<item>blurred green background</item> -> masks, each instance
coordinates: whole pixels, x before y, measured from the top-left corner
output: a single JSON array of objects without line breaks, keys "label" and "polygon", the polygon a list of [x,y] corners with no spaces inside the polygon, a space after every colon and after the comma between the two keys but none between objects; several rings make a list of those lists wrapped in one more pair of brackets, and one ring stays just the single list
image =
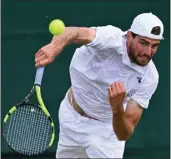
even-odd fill
[{"label": "blurred green background", "polygon": [[[48,43],[49,43],[52,37],[48,31],[48,25],[51,20],[57,18],[61,19],[65,22],[66,26],[91,26],[114,25],[121,28],[123,30],[127,30],[130,26],[134,17],[138,14],[144,12],[152,12],[158,16],[163,21],[165,28],[164,36],[165,40],[161,42],[161,45],[158,52],[154,58],[154,60],[160,75],[160,80],[158,88],[151,101],[148,110],[144,112],[143,116],[132,138],[127,142],[124,156],[127,158],[169,158],[170,154],[170,80],[170,31],[169,0],[123,0],[99,1],[95,0],[89,1],[77,0],[73,1],[37,0],[1,0],[2,26],[2,33],[1,37],[2,47],[1,61],[2,73],[1,79],[2,95],[1,97],[2,101],[1,113],[2,119],[9,108],[24,98],[32,86],[35,74],[34,59],[34,55],[39,48]],[[69,68],[70,61],[75,49],[78,45],[70,45],[57,57],[54,63],[48,66],[45,70],[42,89],[45,102],[53,118],[56,125],[56,139],[52,148],[47,151],[44,155],[48,155],[55,159],[56,146],[58,139],[58,109],[61,101],[70,85]],[[7,147],[2,137],[1,144],[3,159],[5,155],[14,155],[14,153]]]}]

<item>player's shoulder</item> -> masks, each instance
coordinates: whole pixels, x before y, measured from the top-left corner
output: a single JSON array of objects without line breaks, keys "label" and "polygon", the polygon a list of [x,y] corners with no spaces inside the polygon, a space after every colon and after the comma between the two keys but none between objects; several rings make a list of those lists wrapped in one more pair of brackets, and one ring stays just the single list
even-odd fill
[{"label": "player's shoulder", "polygon": [[105,49],[115,49],[117,46],[117,48],[121,46],[122,46],[122,40],[123,36],[122,36],[124,32],[119,28],[112,25],[107,25],[105,26],[101,26],[93,27],[89,27],[96,30],[96,34],[95,38],[92,42],[85,46],[94,46],[92,47],[96,46],[96,48],[100,49],[98,50],[102,49],[104,50]]},{"label": "player's shoulder", "polygon": [[122,29],[116,26],[110,25],[105,25],[107,26],[103,26],[106,30],[112,33],[115,33],[122,34],[123,31],[121,30]]},{"label": "player's shoulder", "polygon": [[123,33],[123,31],[118,27],[111,25],[107,25],[103,26],[92,27],[90,27],[98,31],[99,32],[103,32],[109,34],[109,35],[113,36],[117,34],[118,36],[119,34],[122,35]]},{"label": "player's shoulder", "polygon": [[148,78],[151,82],[158,83],[159,78],[159,74],[157,69],[153,61],[151,60],[148,65],[147,73],[146,74],[146,78]]},{"label": "player's shoulder", "polygon": [[103,26],[99,26],[99,27],[109,30],[107,29],[112,30],[118,32],[122,31],[119,27],[112,25],[107,25]]}]

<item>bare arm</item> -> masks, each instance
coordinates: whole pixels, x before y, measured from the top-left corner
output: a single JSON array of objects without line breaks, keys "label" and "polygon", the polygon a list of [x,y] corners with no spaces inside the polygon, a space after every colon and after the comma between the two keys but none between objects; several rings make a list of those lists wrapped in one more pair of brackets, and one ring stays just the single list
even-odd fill
[{"label": "bare arm", "polygon": [[35,66],[38,67],[44,66],[48,64],[53,62],[56,56],[60,54],[64,48],[66,46],[72,43],[82,44],[86,44],[91,43],[94,39],[96,35],[96,30],[90,28],[82,27],[66,27],[65,31],[61,35],[55,36],[54,36],[50,44],[44,46],[38,50],[38,51],[35,55]]},{"label": "bare arm", "polygon": [[115,82],[109,87],[108,91],[109,101],[111,105],[113,114],[113,129],[119,141],[120,140],[128,140],[131,136],[132,135],[137,124],[141,117],[143,110],[143,108],[132,99],[128,102],[125,112],[123,109],[123,103],[126,93],[126,91],[123,83],[118,81],[119,82]]},{"label": "bare arm", "polygon": [[96,30],[90,28],[82,27],[66,27],[65,32],[63,34],[56,36],[53,37],[52,43],[56,44],[61,43],[62,45],[62,47],[64,47],[69,44],[73,43],[80,44],[86,44],[91,43],[94,39],[96,35]]},{"label": "bare arm", "polygon": [[128,140],[131,136],[133,134],[134,130],[138,123],[141,117],[143,110],[144,109],[133,100],[132,99],[128,102],[126,110],[124,113],[123,107],[124,106],[120,105],[117,110],[113,113],[113,127],[117,137],[118,137],[119,140]]}]

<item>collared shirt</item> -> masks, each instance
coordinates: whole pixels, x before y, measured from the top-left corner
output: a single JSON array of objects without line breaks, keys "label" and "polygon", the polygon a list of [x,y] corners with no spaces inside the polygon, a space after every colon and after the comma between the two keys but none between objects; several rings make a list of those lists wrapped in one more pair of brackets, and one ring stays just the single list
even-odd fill
[{"label": "collared shirt", "polygon": [[135,100],[140,106],[144,108],[148,108],[149,102],[151,98],[157,87],[159,78],[157,70],[152,60],[149,63],[149,64],[143,67],[131,62],[128,56],[126,47],[126,43],[125,32],[118,28],[110,25],[107,26],[95,27],[92,28],[96,29],[96,36],[94,40],[90,43],[82,46],[76,50],[72,59],[70,66],[70,74],[72,87],[74,96],[77,102],[84,111],[90,116],[99,120],[106,122],[112,121],[112,113],[111,106],[108,99],[108,89],[111,84],[117,81],[122,81],[126,89],[126,96],[123,103],[124,109],[125,111],[128,101],[131,99]]}]

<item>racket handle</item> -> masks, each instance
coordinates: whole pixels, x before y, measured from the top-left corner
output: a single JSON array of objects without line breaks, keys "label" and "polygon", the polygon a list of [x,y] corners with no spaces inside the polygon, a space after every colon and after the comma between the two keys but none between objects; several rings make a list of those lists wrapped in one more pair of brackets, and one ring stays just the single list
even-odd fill
[{"label": "racket handle", "polygon": [[37,85],[41,85],[43,75],[44,71],[44,67],[40,67],[38,68],[37,69],[37,70],[34,84]]}]

